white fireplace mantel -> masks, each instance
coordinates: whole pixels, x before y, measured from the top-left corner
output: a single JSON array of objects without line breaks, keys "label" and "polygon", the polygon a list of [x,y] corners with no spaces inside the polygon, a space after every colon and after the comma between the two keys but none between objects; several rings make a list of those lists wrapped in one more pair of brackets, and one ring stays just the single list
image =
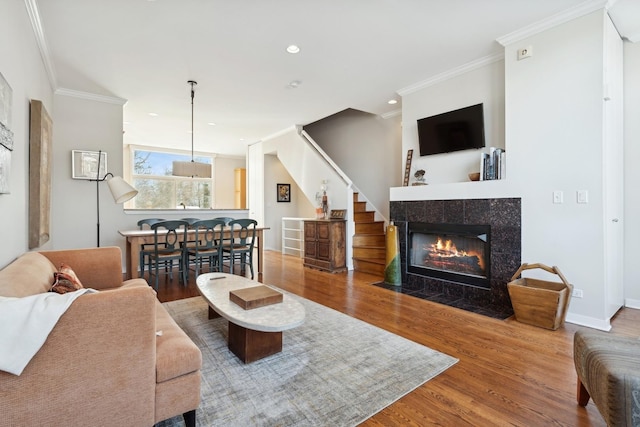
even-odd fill
[{"label": "white fireplace mantel", "polygon": [[521,197],[521,192],[516,189],[514,185],[506,179],[502,180],[451,183],[443,184],[397,187],[390,188],[390,201],[442,200],[461,199],[505,198]]}]

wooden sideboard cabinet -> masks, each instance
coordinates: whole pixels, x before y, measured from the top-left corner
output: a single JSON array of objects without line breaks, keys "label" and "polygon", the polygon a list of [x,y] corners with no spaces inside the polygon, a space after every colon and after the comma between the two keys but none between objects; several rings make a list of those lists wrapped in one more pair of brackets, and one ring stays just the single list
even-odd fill
[{"label": "wooden sideboard cabinet", "polygon": [[342,220],[304,220],[304,266],[332,272],[338,272],[346,270],[346,221]]}]

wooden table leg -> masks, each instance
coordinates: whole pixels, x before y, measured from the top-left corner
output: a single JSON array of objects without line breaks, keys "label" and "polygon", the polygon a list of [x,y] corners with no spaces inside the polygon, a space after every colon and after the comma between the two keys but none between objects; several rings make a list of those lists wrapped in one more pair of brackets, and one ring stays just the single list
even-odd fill
[{"label": "wooden table leg", "polygon": [[132,265],[132,261],[131,256],[132,246],[130,238],[128,238],[124,240],[126,240],[125,251],[125,261],[126,265],[125,274],[126,279],[128,280],[133,278],[132,271],[133,266]]},{"label": "wooden table leg", "polygon": [[212,319],[221,317],[221,315],[219,314],[209,306],[208,309],[208,319]]},{"label": "wooden table leg", "polygon": [[263,262],[263,230],[258,230],[257,233],[257,280],[261,283],[263,280],[262,268]]},{"label": "wooden table leg", "polygon": [[282,351],[282,332],[264,332],[248,329],[229,322],[228,343],[229,349],[241,360],[245,363],[249,363],[277,353]]},{"label": "wooden table leg", "polygon": [[136,237],[132,237],[127,240],[131,240],[131,247],[129,261],[131,267],[128,274],[131,278],[138,277],[139,268],[140,268],[139,258],[140,254],[141,246],[144,241],[144,238]]}]

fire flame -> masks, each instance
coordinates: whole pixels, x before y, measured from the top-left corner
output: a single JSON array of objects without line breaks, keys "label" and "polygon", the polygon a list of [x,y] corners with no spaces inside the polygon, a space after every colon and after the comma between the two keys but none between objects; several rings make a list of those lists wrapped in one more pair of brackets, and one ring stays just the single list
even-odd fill
[{"label": "fire flame", "polygon": [[447,258],[452,257],[464,257],[468,256],[471,257],[475,256],[478,260],[480,268],[483,270],[485,269],[484,260],[482,254],[475,251],[465,252],[467,251],[458,251],[458,250],[452,240],[447,240],[443,242],[443,238],[439,237],[435,243],[430,245],[431,247],[430,251],[438,254],[438,256]]}]

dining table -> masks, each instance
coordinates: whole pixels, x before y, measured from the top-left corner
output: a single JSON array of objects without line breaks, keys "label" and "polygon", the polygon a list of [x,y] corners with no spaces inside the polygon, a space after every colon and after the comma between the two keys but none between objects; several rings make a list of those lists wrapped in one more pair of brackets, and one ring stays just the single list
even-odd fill
[{"label": "dining table", "polygon": [[[153,244],[155,231],[151,229],[132,229],[130,230],[119,230],[118,233],[126,239],[126,248],[125,252],[126,264],[126,270],[125,274],[127,279],[135,278],[134,272],[138,272],[140,268],[139,262],[140,252],[143,245],[148,244]],[[262,272],[264,244],[263,241],[263,232],[270,227],[256,227],[256,239],[255,248],[257,252],[257,275],[258,281],[262,282]],[[223,238],[230,238],[231,228],[225,228]],[[191,236],[195,235],[195,229],[187,229],[187,239]]]}]

